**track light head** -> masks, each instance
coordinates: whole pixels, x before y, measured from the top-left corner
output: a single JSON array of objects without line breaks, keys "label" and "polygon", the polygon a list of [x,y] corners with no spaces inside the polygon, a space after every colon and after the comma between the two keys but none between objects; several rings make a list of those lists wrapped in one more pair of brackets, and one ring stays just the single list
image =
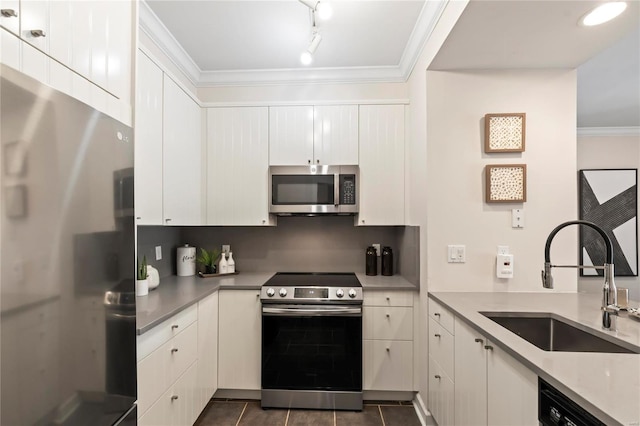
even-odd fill
[{"label": "track light head", "polygon": [[320,19],[325,20],[329,19],[332,14],[332,8],[330,3],[318,1],[319,0],[298,0],[303,4],[309,8],[313,13],[317,12]]}]

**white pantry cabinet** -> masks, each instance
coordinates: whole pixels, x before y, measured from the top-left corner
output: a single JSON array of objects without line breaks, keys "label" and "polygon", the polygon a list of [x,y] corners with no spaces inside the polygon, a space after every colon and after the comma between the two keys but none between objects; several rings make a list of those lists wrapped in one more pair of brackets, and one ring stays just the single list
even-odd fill
[{"label": "white pantry cabinet", "polygon": [[325,106],[295,106],[269,107],[269,165],[306,165],[310,164],[333,165],[358,165],[358,105],[327,105]]},{"label": "white pantry cabinet", "polygon": [[138,77],[136,87],[135,139],[135,207],[136,223],[140,225],[159,225],[163,223],[163,204],[162,184],[163,180],[162,161],[163,151],[162,142],[163,134],[162,130],[163,110],[163,71],[143,53],[138,51],[137,67]]},{"label": "white pantry cabinet", "polygon": [[163,81],[163,158],[162,166],[163,174],[163,220],[165,225],[202,225],[202,192],[201,153],[202,149],[201,126],[201,110],[198,104],[188,95],[170,78],[165,73]]},{"label": "white pantry cabinet", "polygon": [[360,105],[359,110],[359,158],[360,178],[359,213],[356,217],[356,225],[404,225],[405,189],[404,185],[405,179],[404,165],[405,149],[405,114],[403,105]]},{"label": "white pantry cabinet", "polygon": [[456,354],[455,358],[456,382],[454,404],[456,416],[456,425],[537,425],[537,376],[481,334],[456,317]]},{"label": "white pantry cabinet", "polygon": [[3,13],[0,13],[0,27],[5,29],[10,32],[18,36],[20,32],[20,0],[0,0],[0,9]]},{"label": "white pantry cabinet", "polygon": [[393,292],[365,292],[363,304],[363,389],[381,391],[413,391],[413,294],[409,292],[395,291]]},{"label": "white pantry cabinet", "polygon": [[239,107],[237,108],[207,108],[207,189],[206,193],[207,211],[206,224],[232,226],[271,225],[275,224],[268,214],[269,127],[269,114],[268,107]]},{"label": "white pantry cabinet", "polygon": [[261,306],[259,290],[220,290],[219,295],[219,344],[218,367],[218,389],[260,390],[261,385]]}]

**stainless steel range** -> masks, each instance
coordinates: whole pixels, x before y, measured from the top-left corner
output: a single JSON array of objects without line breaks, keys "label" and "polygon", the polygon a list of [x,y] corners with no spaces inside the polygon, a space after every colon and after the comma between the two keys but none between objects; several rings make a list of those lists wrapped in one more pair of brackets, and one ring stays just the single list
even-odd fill
[{"label": "stainless steel range", "polygon": [[278,273],[263,285],[261,290],[262,316],[262,407],[362,410],[362,287],[354,273]]}]

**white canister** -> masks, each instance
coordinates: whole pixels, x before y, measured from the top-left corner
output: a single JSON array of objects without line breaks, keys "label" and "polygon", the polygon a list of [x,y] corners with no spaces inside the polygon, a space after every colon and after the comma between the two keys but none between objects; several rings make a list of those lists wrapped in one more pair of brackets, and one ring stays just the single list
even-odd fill
[{"label": "white canister", "polygon": [[191,276],[195,275],[196,263],[196,247],[190,247],[187,243],[183,246],[177,248],[177,276]]}]

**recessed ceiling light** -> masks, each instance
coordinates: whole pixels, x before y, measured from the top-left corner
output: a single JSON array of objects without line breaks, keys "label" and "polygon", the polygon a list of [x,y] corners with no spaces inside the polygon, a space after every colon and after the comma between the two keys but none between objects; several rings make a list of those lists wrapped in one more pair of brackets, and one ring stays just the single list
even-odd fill
[{"label": "recessed ceiling light", "polygon": [[622,13],[627,8],[627,3],[623,1],[619,1],[617,2],[609,2],[600,5],[588,13],[580,20],[580,23],[585,26],[595,26],[610,21]]}]

